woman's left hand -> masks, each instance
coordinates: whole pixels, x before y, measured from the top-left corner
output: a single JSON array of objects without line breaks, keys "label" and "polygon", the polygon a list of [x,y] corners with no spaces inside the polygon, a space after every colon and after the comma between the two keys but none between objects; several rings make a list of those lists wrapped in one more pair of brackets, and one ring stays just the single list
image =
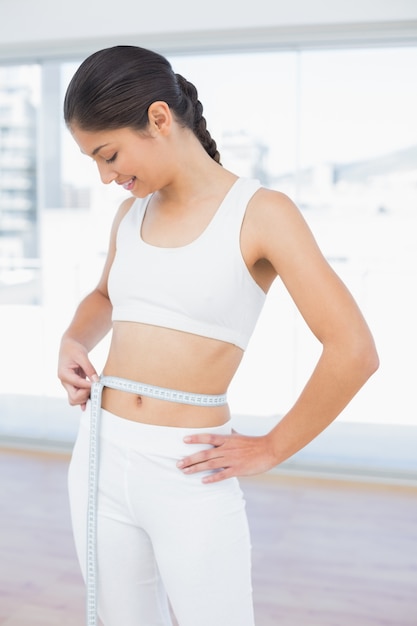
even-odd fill
[{"label": "woman's left hand", "polygon": [[266,472],[277,464],[268,436],[246,436],[234,432],[230,435],[202,434],[196,434],[183,438],[187,444],[208,444],[213,446],[209,449],[201,451],[184,458],[176,464],[186,475],[209,470],[214,472],[201,480],[205,483],[214,483],[235,476],[246,476]]}]

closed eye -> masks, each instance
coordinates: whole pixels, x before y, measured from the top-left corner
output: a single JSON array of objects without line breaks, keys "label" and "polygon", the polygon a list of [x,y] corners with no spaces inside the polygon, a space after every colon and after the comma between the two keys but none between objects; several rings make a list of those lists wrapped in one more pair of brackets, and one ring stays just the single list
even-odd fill
[{"label": "closed eye", "polygon": [[106,163],[109,164],[113,163],[116,160],[117,156],[117,151],[111,158],[107,159],[105,159]]}]

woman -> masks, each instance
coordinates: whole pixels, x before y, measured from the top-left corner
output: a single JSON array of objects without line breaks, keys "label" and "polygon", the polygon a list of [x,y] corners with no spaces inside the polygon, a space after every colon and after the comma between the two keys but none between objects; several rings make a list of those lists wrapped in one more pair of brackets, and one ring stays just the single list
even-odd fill
[{"label": "woman", "polygon": [[[250,542],[243,500],[236,477],[268,471],[301,449],[333,421],[379,365],[372,336],[352,296],[325,260],[299,211],[285,194],[263,188],[257,181],[240,178],[220,165],[216,144],[209,134],[195,87],[173,71],[167,59],[153,52],[132,46],[118,46],[92,54],[77,70],[68,88],[64,106],[66,123],[81,151],[95,160],[103,183],[116,182],[132,194],[116,213],[106,262],[99,284],[81,303],[61,342],[59,376],[72,404],[87,408],[92,382],[100,379],[87,354],[112,329],[112,339],[103,375],[139,383],[136,393],[105,385],[101,401],[100,466],[97,519],[99,612],[105,626],[166,626],[171,624],[168,598],[180,626],[254,626],[251,590]],[[279,275],[310,328],[323,346],[321,355],[300,396],[276,427],[265,436],[251,437],[232,432],[225,394],[240,362],[270,286]],[[86,491],[90,422],[84,413],[71,463],[69,477],[72,520],[80,563],[85,559]]]}]

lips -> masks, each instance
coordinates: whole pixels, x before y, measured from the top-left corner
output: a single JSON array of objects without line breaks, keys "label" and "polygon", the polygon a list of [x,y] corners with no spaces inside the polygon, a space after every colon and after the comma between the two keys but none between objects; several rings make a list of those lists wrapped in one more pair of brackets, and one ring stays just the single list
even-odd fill
[{"label": "lips", "polygon": [[132,189],[135,183],[136,177],[132,177],[132,178],[128,180],[123,183],[118,183],[125,189],[129,191]]}]

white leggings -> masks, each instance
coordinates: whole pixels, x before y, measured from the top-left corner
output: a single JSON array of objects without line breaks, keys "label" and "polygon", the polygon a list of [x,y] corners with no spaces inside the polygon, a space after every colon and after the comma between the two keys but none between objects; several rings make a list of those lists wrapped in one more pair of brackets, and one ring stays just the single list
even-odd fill
[{"label": "white leggings", "polygon": [[[243,496],[235,478],[204,485],[201,481],[204,473],[185,475],[175,466],[178,459],[209,446],[184,444],[183,437],[191,432],[231,433],[229,423],[219,427],[194,429],[148,425],[122,419],[102,409],[100,433],[100,465],[97,520],[98,613],[105,626],[172,626],[168,598],[180,626],[254,626],[252,599],[250,541]],[[69,490],[72,522],[78,558],[85,578],[88,458],[89,452],[89,417],[86,411],[82,416],[80,426],[69,469]]]}]

